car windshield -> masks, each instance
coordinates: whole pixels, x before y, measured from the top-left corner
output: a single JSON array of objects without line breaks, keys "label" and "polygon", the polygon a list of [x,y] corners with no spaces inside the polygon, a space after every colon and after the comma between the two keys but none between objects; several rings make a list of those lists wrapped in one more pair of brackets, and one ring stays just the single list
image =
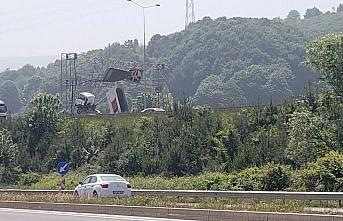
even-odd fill
[{"label": "car windshield", "polygon": [[6,113],[7,111],[7,107],[4,105],[0,105],[0,113]]},{"label": "car windshield", "polygon": [[117,181],[125,181],[122,177],[118,176],[101,176],[101,179],[106,182]]}]

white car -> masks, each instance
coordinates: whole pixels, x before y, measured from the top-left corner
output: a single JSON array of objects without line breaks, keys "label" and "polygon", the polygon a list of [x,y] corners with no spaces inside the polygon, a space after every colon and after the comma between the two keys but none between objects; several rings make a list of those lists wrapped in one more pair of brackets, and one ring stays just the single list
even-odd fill
[{"label": "white car", "polygon": [[95,174],[89,176],[75,188],[74,193],[76,196],[89,197],[99,197],[103,198],[118,197],[131,197],[131,187],[130,183],[126,181],[123,177],[113,174]]},{"label": "white car", "polygon": [[163,109],[161,108],[149,108],[142,110],[141,113],[145,113],[158,112],[167,112]]}]

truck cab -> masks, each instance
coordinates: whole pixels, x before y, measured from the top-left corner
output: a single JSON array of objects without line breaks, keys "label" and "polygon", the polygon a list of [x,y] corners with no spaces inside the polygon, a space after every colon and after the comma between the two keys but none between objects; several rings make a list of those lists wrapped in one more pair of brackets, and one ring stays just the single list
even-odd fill
[{"label": "truck cab", "polygon": [[75,106],[77,107],[77,112],[78,114],[87,113],[96,113],[96,109],[95,96],[92,94],[88,92],[83,92],[82,94],[81,92],[75,102]]},{"label": "truck cab", "polygon": [[0,100],[0,118],[5,118],[6,120],[7,116],[7,110],[8,112],[7,107],[4,101]]}]

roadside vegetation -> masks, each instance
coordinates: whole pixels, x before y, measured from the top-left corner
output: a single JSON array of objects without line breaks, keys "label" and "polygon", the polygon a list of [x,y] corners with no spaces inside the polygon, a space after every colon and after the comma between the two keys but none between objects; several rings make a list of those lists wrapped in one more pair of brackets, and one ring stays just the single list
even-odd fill
[{"label": "roadside vegetation", "polygon": [[[342,182],[339,176],[339,171],[343,171],[343,155],[336,152],[330,152],[325,156],[299,170],[292,170],[290,166],[272,164],[268,164],[260,168],[256,167],[250,167],[239,172],[229,173],[206,173],[199,175],[191,175],[180,177],[175,177],[151,176],[145,177],[141,176],[129,177],[125,178],[130,182],[134,189],[193,190],[221,190],[244,191],[338,191],[342,191]],[[26,184],[24,178],[16,185],[12,188],[23,188],[43,190],[52,190],[57,189],[60,182],[60,175],[54,173],[47,175],[42,178],[38,178],[39,174],[31,174],[22,175],[26,178]],[[69,173],[66,178],[66,188],[71,190],[88,175],[94,171],[85,171],[84,168]],[[36,176],[36,182],[29,183],[35,178],[27,179],[30,176]]]},{"label": "roadside vegetation", "polygon": [[163,115],[151,115],[108,118],[76,118],[57,115],[60,106],[59,99],[53,95],[40,93],[31,100],[31,108],[23,115],[4,122],[0,131],[0,181],[4,186],[15,185],[43,189],[56,189],[59,178],[54,172],[57,162],[67,161],[73,170],[67,178],[67,187],[71,189],[88,173],[116,173],[128,177],[134,188],[169,189],[240,190],[261,190],[280,191],[284,190],[303,191],[343,191],[343,144],[342,61],[342,50],[343,34],[333,34],[309,43],[307,64],[322,73],[323,87],[318,91],[309,86],[305,90],[303,97],[275,106],[272,102],[268,105],[231,112],[219,112],[207,107],[195,108],[187,98],[175,103],[171,112]]},{"label": "roadside vegetation", "polygon": [[[215,199],[211,198],[195,197],[152,197],[136,196],[128,198],[118,199],[106,199],[84,198],[80,198],[69,195],[45,195],[47,194],[35,195],[0,194],[0,201],[15,201],[38,202],[63,203],[88,204],[110,205],[133,206],[162,207],[175,208],[209,209],[222,210],[254,211],[267,212],[281,212],[304,213],[316,213],[311,211],[311,208],[338,208],[338,202],[334,201],[307,201],[285,200],[270,200],[248,199],[231,199],[219,198]],[[332,212],[324,212],[328,214]]]}]

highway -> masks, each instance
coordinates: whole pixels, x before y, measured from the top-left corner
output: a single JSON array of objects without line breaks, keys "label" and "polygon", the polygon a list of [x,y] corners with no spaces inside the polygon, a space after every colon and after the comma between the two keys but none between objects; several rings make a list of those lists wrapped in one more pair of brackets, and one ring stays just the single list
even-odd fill
[{"label": "highway", "polygon": [[118,216],[110,215],[89,214],[85,213],[58,212],[45,211],[33,210],[11,209],[6,209],[0,208],[0,221],[105,221],[103,220],[110,221],[168,221],[186,221],[184,220],[167,219],[159,218],[137,217]]}]

